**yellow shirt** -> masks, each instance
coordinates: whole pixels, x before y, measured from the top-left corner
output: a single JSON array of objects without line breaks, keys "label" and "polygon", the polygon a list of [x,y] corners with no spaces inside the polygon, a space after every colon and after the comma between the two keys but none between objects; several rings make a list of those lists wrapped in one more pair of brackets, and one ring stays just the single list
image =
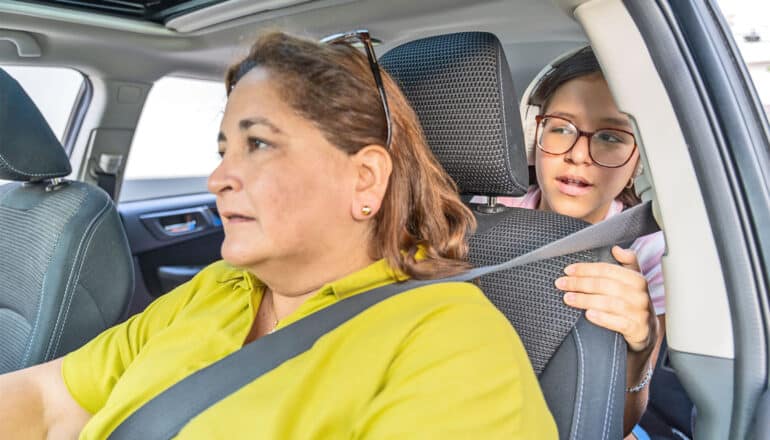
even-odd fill
[{"label": "yellow shirt", "polygon": [[[557,439],[556,429],[520,340],[507,320],[472,283],[449,283],[417,288],[377,304],[321,338],[311,349],[276,368],[199,414],[180,431],[178,439],[457,439]],[[252,325],[264,287],[251,273],[217,262],[200,272],[194,279],[156,300],[142,313],[110,329],[64,359],[62,375],[71,395],[93,415],[81,433],[80,440],[105,439],[129,414],[174,383],[240,348]],[[277,326],[284,327],[346,297],[395,281],[394,275],[383,259],[363,269],[325,286]]]}]

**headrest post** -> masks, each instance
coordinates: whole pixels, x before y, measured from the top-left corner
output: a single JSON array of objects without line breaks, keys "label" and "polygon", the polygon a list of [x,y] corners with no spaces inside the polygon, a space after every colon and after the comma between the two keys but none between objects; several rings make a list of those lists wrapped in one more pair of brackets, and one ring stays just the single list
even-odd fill
[{"label": "headrest post", "polygon": [[497,196],[489,196],[486,203],[484,204],[475,205],[475,211],[486,214],[493,214],[502,212],[506,210],[505,206],[497,203]]},{"label": "headrest post", "polygon": [[63,178],[53,178],[48,181],[48,182],[45,189],[46,192],[49,192],[57,190],[62,187],[67,183]]}]

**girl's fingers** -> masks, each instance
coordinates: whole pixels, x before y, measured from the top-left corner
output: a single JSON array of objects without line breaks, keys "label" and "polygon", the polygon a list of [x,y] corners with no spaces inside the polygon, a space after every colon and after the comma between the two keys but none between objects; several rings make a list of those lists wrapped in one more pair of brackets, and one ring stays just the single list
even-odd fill
[{"label": "girl's fingers", "polygon": [[568,276],[558,278],[555,282],[556,287],[562,291],[582,293],[591,296],[613,298],[618,301],[630,304],[631,308],[643,309],[647,309],[651,300],[647,292],[645,283],[643,288],[639,287],[634,288],[610,278]]},{"label": "girl's fingers", "polygon": [[622,334],[628,345],[630,350],[637,352],[642,351],[648,348],[650,343],[650,333],[649,328],[645,325],[641,325],[623,317],[595,310],[588,310],[585,317],[591,322],[597,325]]},{"label": "girl's fingers", "polygon": [[612,296],[585,294],[576,292],[566,292],[563,298],[566,304],[573,307],[585,310],[592,310],[599,311],[622,317],[638,323],[644,323],[648,321],[650,317],[650,312],[648,308],[629,302],[624,298]]},{"label": "girl's fingers", "polygon": [[583,277],[606,278],[613,279],[634,289],[647,290],[647,282],[644,276],[640,272],[616,264],[604,263],[577,263],[565,267],[564,273],[571,277]]},{"label": "girl's fingers", "polygon": [[624,249],[618,246],[613,246],[611,252],[614,258],[621,264],[625,267],[640,273],[640,267],[638,263],[638,260],[634,251],[629,249]]}]

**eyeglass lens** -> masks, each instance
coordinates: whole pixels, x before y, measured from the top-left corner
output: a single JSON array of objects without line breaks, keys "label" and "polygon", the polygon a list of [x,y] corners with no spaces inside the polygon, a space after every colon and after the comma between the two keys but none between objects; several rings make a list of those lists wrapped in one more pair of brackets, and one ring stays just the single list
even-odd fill
[{"label": "eyeglass lens", "polygon": [[[614,167],[621,166],[627,162],[635,150],[635,141],[634,136],[621,130],[609,129],[602,129],[592,134],[589,140],[589,154],[592,160],[602,166]],[[539,147],[544,151],[551,154],[564,154],[574,147],[582,133],[570,122],[561,118],[545,117],[541,120],[539,129],[540,135],[538,141]]]}]

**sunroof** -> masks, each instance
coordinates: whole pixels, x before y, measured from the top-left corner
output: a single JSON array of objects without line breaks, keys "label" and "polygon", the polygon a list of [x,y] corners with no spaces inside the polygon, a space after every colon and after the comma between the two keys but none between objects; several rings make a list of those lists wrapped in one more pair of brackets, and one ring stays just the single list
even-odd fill
[{"label": "sunroof", "polygon": [[21,0],[30,3],[42,4],[81,10],[149,21],[163,24],[167,19],[215,4],[224,2],[226,0]]}]

